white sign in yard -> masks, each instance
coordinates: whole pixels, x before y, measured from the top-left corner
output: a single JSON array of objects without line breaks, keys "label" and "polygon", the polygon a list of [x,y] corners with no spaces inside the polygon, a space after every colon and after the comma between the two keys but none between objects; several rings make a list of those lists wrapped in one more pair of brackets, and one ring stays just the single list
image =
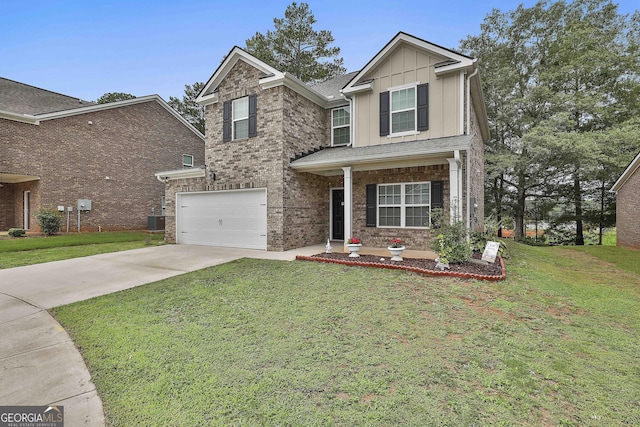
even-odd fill
[{"label": "white sign in yard", "polygon": [[482,256],[482,260],[492,263],[496,261],[495,260],[497,256],[499,250],[500,244],[499,242],[492,241],[488,241]]}]

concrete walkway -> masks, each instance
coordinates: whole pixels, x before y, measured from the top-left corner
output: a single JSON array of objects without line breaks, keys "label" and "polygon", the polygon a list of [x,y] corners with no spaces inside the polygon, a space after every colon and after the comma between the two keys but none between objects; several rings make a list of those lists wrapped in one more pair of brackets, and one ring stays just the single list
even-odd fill
[{"label": "concrete walkway", "polygon": [[0,405],[64,405],[65,426],[105,426],[102,404],[82,357],[66,332],[48,313],[47,309],[126,289],[245,257],[252,258],[294,260],[296,255],[311,255],[324,251],[324,244],[285,252],[273,252],[186,245],[166,245],[128,251],[105,254],[10,269],[0,270]]}]

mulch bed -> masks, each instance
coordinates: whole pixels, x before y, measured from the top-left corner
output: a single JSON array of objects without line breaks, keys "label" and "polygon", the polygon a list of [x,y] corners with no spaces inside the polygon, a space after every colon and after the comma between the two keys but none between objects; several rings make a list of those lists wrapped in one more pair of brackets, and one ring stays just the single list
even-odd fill
[{"label": "mulch bed", "polygon": [[[372,255],[361,255],[357,258],[349,258],[348,253],[322,253],[311,256],[297,256],[296,259],[301,260],[332,263],[355,266],[382,268],[405,270],[427,275],[438,276],[444,276],[482,280],[496,281],[505,279],[506,273],[503,260],[500,256],[494,263],[488,264],[481,264],[470,262],[459,264],[451,264],[449,270],[439,271],[436,267],[436,262],[430,259],[414,258],[408,258],[404,257],[402,262],[391,261],[389,257],[383,257]],[[480,254],[474,254],[474,258],[480,259]]]}]

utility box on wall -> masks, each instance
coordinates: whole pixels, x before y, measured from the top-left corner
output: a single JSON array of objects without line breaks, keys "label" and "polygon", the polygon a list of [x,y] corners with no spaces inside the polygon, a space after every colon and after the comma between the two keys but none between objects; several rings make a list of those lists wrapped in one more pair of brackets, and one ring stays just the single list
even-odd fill
[{"label": "utility box on wall", "polygon": [[92,203],[90,199],[78,199],[78,211],[91,211],[92,207]]}]

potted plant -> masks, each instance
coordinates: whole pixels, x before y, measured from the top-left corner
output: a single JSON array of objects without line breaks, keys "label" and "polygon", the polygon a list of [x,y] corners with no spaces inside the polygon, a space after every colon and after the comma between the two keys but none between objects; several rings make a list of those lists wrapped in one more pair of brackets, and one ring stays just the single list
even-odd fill
[{"label": "potted plant", "polygon": [[354,237],[349,238],[347,242],[347,246],[349,251],[350,252],[349,257],[359,257],[358,251],[359,251],[362,246],[362,243],[360,239],[354,236]]},{"label": "potted plant", "polygon": [[405,249],[405,247],[401,239],[399,238],[395,238],[391,240],[391,244],[388,248],[392,256],[390,261],[403,261],[402,254]]}]

